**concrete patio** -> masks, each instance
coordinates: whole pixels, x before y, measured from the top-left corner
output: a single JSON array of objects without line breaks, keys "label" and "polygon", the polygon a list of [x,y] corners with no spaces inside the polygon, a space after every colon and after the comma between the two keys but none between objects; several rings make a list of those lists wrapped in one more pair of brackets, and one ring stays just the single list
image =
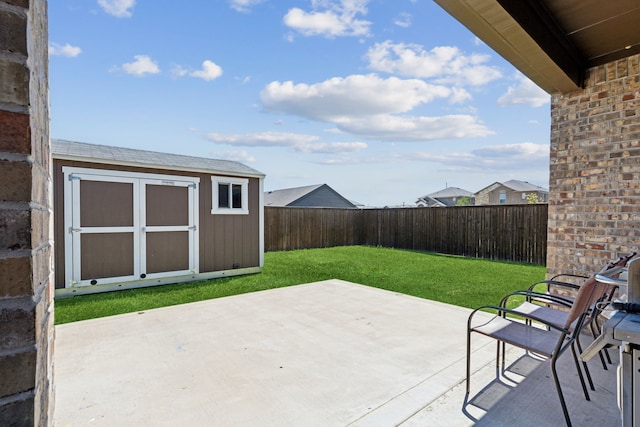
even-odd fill
[{"label": "concrete patio", "polygon": [[[466,426],[475,425],[498,426],[556,426],[565,424],[547,364],[535,361],[516,349],[509,352],[511,382],[495,381],[495,342],[474,336],[472,361],[474,372],[470,402],[463,406],[467,309],[337,280],[314,283],[56,326],[55,393],[55,426],[68,426]],[[589,362],[596,386],[590,403],[583,398],[569,353],[565,355],[560,371],[574,426],[620,426],[615,393],[615,367],[603,370],[597,358]]]}]

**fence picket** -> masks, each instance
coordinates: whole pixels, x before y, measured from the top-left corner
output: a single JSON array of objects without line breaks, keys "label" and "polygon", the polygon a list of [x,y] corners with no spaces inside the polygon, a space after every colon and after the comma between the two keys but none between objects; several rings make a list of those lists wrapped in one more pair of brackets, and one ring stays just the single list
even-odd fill
[{"label": "fence picket", "polygon": [[530,205],[511,205],[435,208],[353,209],[272,207],[265,207],[264,232],[265,251],[272,251],[356,245],[380,246],[466,256],[479,258],[520,262],[544,265],[546,261],[547,221],[547,204]]}]

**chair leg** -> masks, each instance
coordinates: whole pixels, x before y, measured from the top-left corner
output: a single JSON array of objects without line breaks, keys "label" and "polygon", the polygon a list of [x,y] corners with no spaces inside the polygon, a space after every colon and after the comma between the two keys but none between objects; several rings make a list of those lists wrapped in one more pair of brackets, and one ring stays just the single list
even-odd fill
[{"label": "chair leg", "polygon": [[[590,401],[590,398],[586,385],[582,372],[582,370],[580,366],[580,362],[578,361],[578,357],[574,346],[572,342],[571,346],[571,350],[573,357],[574,362],[581,384],[586,401]],[[587,369],[587,373],[590,381],[590,375]]]},{"label": "chair leg", "polygon": [[471,359],[470,361],[471,353],[471,331],[468,327],[467,332],[467,340],[466,363],[466,395],[468,396],[470,392],[470,388],[471,366]]},{"label": "chair leg", "polygon": [[556,359],[555,357],[551,359],[551,366],[552,374],[556,388],[560,401],[563,412],[567,426],[568,427],[572,426],[570,418],[566,404],[560,384],[557,374],[556,365]]},{"label": "chair leg", "polygon": [[[586,362],[582,361],[582,364],[584,368],[585,374],[589,383],[590,388],[595,391],[595,387],[592,378],[590,374],[590,371]],[[582,347],[580,343],[579,337],[577,337],[575,343],[577,346],[578,352],[580,355],[583,351]]]},{"label": "chair leg", "polygon": [[[497,369],[498,377],[496,378],[500,378],[500,375],[504,375],[505,369],[506,369],[505,350],[505,343],[500,341],[498,341],[497,356],[496,360],[497,362]],[[501,368],[498,362],[500,359],[501,356]]]}]

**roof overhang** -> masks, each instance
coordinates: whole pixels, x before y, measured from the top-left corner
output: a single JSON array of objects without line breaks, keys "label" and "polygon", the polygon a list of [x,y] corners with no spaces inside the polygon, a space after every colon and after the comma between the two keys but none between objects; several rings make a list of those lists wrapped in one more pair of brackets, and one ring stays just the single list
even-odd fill
[{"label": "roof overhang", "polygon": [[640,0],[618,0],[606,2],[599,0],[540,0],[536,1],[514,0],[433,0],[539,86],[549,93],[565,93],[577,90],[583,87],[587,69],[595,66],[640,53],[640,32],[637,27],[640,22]]}]

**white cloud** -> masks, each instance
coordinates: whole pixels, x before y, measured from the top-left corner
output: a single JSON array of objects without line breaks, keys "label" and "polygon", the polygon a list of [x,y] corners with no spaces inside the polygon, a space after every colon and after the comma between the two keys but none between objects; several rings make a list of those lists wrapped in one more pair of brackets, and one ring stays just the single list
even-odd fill
[{"label": "white cloud", "polygon": [[427,161],[443,164],[452,170],[465,171],[510,170],[537,170],[548,167],[549,161],[549,144],[522,143],[488,146],[465,153],[436,154],[425,152],[415,153],[405,156],[406,160]]},{"label": "white cloud", "polygon": [[80,47],[73,46],[69,44],[62,45],[57,43],[49,43],[49,56],[62,56],[71,58],[79,56],[82,51]]},{"label": "white cloud", "polygon": [[484,65],[490,60],[489,56],[477,54],[465,55],[456,47],[446,46],[436,47],[427,52],[422,46],[416,44],[394,43],[390,41],[377,43],[369,49],[366,55],[369,62],[369,68],[374,70],[408,77],[432,79],[437,83],[444,84],[479,86],[502,77],[500,70],[495,67]]},{"label": "white cloud", "polygon": [[528,105],[532,107],[539,107],[550,103],[550,95],[540,88],[528,78],[521,74],[517,74],[518,84],[509,87],[506,93],[501,96],[498,100],[498,105],[520,105],[518,104]]},{"label": "white cloud", "polygon": [[171,75],[176,78],[188,76],[202,79],[206,81],[210,81],[215,79],[219,77],[223,74],[222,68],[213,62],[209,60],[205,60],[202,64],[202,68],[200,70],[190,71],[186,68],[180,65],[174,65],[171,71]]},{"label": "white cloud", "polygon": [[472,98],[470,93],[464,89],[456,87],[455,87],[451,89],[452,93],[452,94],[449,100],[451,104],[461,103],[465,101],[469,100]]},{"label": "white cloud", "polygon": [[339,36],[368,36],[370,33],[371,22],[365,20],[357,19],[357,15],[363,15],[367,13],[367,5],[370,0],[342,0],[338,1],[326,0],[312,0],[312,12],[307,12],[299,8],[291,8],[283,18],[285,25],[301,34],[305,36],[323,36],[329,38],[333,38]]},{"label": "white cloud", "polygon": [[393,23],[398,26],[403,28],[407,28],[411,26],[412,22],[412,18],[410,14],[406,12],[402,12],[394,19]]},{"label": "white cloud", "polygon": [[238,81],[242,84],[248,84],[251,80],[251,76],[240,77],[238,76],[233,78]]},{"label": "white cloud", "polygon": [[265,0],[230,0],[229,2],[232,9],[242,13],[246,13],[250,12],[251,8],[252,7],[263,2]]},{"label": "white cloud", "polygon": [[366,148],[368,144],[361,142],[319,142],[319,136],[302,134],[279,132],[261,132],[263,133],[241,134],[228,134],[210,133],[206,135],[207,139],[215,143],[247,147],[286,147],[298,152],[307,153],[350,153],[359,151]]},{"label": "white cloud", "polygon": [[393,77],[384,79],[374,74],[367,75],[352,75],[345,78],[332,78],[323,82],[310,85],[275,81],[268,84],[260,94],[260,99],[265,109],[272,112],[282,112],[320,121],[335,122],[344,117],[365,116],[406,112],[422,104],[452,96],[453,92],[445,86],[432,85],[417,79],[405,80]]},{"label": "white cloud", "polygon": [[235,161],[252,163],[256,161],[255,157],[245,150],[231,150],[233,151],[215,152],[211,153],[214,158],[218,159]]},{"label": "white cloud", "polygon": [[98,3],[102,8],[105,12],[116,17],[131,17],[132,13],[131,9],[135,6],[136,0],[98,0]]},{"label": "white cloud", "polygon": [[479,121],[476,117],[468,115],[451,115],[436,117],[379,115],[358,119],[346,119],[337,123],[338,128],[343,131],[352,134],[373,139],[392,141],[426,141],[444,139],[453,139],[490,136],[494,133]]},{"label": "white cloud", "polygon": [[363,142],[329,142],[325,143],[317,143],[304,146],[295,147],[296,151],[311,153],[322,153],[326,154],[345,153],[351,153],[360,151],[367,148],[367,144]]},{"label": "white cloud", "polygon": [[490,158],[494,159],[503,158],[516,158],[524,160],[529,159],[538,159],[542,158],[548,160],[550,153],[550,146],[547,144],[537,144],[529,142],[525,142],[523,143],[488,146],[474,150],[473,149],[473,154],[483,158]]},{"label": "white cloud", "polygon": [[486,174],[490,171],[495,174],[496,170],[501,173],[508,171],[535,171],[547,169],[549,161],[549,144],[524,143],[486,146],[469,152],[458,152],[454,151],[444,154],[438,154],[426,151],[395,153],[386,153],[368,157],[362,157],[344,156],[336,158],[318,160],[317,163],[336,165],[371,164],[390,164],[394,163],[401,164],[409,162],[427,162],[441,165],[443,171],[470,172]]},{"label": "white cloud", "polygon": [[368,75],[354,75],[343,78],[334,78],[312,85],[289,82],[273,82],[267,85],[261,94],[261,103],[268,112],[280,112],[299,116],[316,121],[334,123],[339,131],[373,139],[396,141],[419,141],[449,138],[484,137],[494,133],[471,115],[451,115],[440,117],[408,116],[404,114],[421,105],[440,99],[459,101],[468,98],[466,91],[459,89],[450,89],[444,86],[432,85],[417,79],[382,78],[374,74]]},{"label": "white cloud", "polygon": [[207,81],[213,80],[221,76],[223,72],[222,73],[222,68],[213,62],[209,60],[205,60],[202,64],[202,69],[192,72],[189,74],[191,77],[200,78]]},{"label": "white cloud", "polygon": [[174,77],[183,77],[187,75],[189,73],[187,69],[180,65],[174,65],[171,70],[170,74]]},{"label": "white cloud", "polygon": [[135,61],[130,63],[126,63],[122,65],[122,70],[129,74],[132,74],[138,76],[142,76],[146,74],[157,74],[161,71],[158,66],[149,56],[145,55],[134,55]]}]

